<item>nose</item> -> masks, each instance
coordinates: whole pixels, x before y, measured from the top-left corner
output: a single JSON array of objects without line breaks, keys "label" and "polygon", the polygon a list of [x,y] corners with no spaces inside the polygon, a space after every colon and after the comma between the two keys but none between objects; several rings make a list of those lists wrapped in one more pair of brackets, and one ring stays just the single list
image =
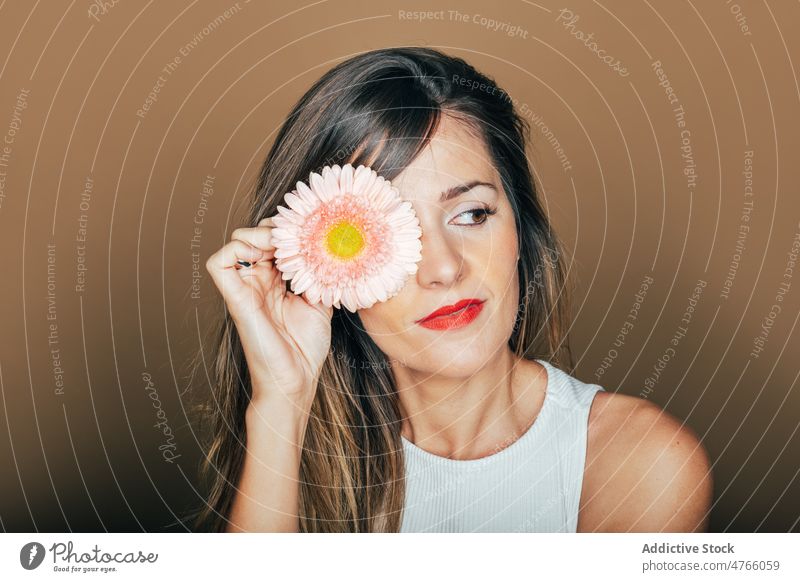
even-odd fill
[{"label": "nose", "polygon": [[421,240],[422,244],[421,254],[422,258],[418,265],[417,282],[421,287],[430,288],[439,286],[448,287],[461,280],[464,274],[464,261],[462,251],[463,246],[461,241],[435,229],[424,229]]}]

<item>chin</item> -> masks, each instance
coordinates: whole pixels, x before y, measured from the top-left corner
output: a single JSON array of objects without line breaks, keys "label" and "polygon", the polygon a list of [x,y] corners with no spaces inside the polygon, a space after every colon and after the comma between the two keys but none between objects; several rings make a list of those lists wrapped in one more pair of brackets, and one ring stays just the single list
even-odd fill
[{"label": "chin", "polygon": [[455,350],[449,349],[437,349],[429,349],[425,351],[424,370],[430,373],[449,378],[467,378],[475,374],[486,364],[488,353],[476,347],[472,349]]}]

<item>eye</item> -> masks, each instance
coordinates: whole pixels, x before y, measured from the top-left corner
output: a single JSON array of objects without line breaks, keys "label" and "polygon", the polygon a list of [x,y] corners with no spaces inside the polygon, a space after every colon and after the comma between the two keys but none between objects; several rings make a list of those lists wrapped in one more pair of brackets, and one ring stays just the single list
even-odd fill
[{"label": "eye", "polygon": [[476,207],[477,208],[470,209],[459,214],[456,218],[467,215],[473,215],[473,221],[465,223],[460,223],[461,225],[468,226],[478,226],[486,222],[489,216],[493,215],[497,212],[496,208]]}]

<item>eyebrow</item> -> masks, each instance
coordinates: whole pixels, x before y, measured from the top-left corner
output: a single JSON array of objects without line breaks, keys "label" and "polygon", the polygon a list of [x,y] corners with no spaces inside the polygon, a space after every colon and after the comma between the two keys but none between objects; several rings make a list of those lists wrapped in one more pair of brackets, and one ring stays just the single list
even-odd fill
[{"label": "eyebrow", "polygon": [[494,184],[478,180],[474,180],[466,183],[454,186],[441,193],[440,200],[441,204],[447,201],[471,190],[479,186],[486,186],[496,191],[497,190]]}]

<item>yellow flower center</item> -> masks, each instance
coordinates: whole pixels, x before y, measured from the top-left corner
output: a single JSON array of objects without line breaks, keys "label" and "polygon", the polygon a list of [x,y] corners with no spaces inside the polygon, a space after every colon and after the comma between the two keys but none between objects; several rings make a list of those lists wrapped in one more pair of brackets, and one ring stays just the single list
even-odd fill
[{"label": "yellow flower center", "polygon": [[327,248],[333,255],[343,259],[347,259],[351,258],[360,252],[364,246],[364,239],[361,232],[355,226],[348,222],[340,222],[328,231],[326,238]]}]

